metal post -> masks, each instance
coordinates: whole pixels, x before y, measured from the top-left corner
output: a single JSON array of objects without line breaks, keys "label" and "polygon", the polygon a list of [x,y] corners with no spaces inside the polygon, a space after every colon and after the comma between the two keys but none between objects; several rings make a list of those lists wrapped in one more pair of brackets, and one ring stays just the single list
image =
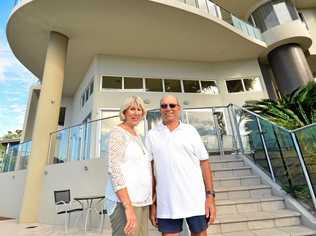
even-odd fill
[{"label": "metal post", "polygon": [[234,124],[237,136],[237,140],[238,140],[240,146],[240,150],[241,154],[244,154],[245,153],[244,150],[242,141],[239,128],[238,123],[236,117],[236,115],[233,109],[233,105],[230,105],[229,107],[230,109]]},{"label": "metal post", "polygon": [[233,126],[233,124],[231,116],[230,108],[228,105],[227,109],[226,107],[228,115],[231,128],[233,145],[234,152],[236,151],[238,154],[238,147],[236,139],[237,135],[236,136],[235,130]]},{"label": "metal post", "polygon": [[296,137],[295,133],[291,133],[292,139],[298,156],[303,172],[305,178],[309,189],[313,204],[315,209],[316,209],[316,201],[315,194],[310,177],[307,170],[302,153]]},{"label": "metal post", "polygon": [[268,164],[271,175],[272,180],[275,182],[276,182],[272,166],[269,154],[268,153],[266,144],[263,133],[261,125],[258,117],[256,117],[256,119],[258,126],[260,134],[261,139],[263,144],[264,149]]},{"label": "metal post", "polygon": [[219,128],[218,121],[218,120],[214,113],[214,108],[212,108],[212,113],[215,126],[216,134],[217,134],[218,144],[220,154],[223,158],[224,154],[223,145],[222,139]]}]

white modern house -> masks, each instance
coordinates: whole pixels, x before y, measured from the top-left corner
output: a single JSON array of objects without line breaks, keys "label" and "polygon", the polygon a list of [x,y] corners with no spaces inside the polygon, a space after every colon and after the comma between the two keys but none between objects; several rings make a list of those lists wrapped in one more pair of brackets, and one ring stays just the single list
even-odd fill
[{"label": "white modern house", "polygon": [[[233,136],[233,125],[229,123],[230,115],[222,108],[230,104],[243,105],[245,101],[266,98],[274,99],[280,94],[288,94],[298,87],[312,81],[316,75],[316,0],[135,0],[19,0],[13,10],[7,25],[8,42],[14,54],[40,81],[40,85],[33,86],[30,90],[27,111],[24,124],[22,142],[28,145],[23,155],[16,156],[14,160],[15,166],[0,175],[0,186],[9,186],[0,189],[0,216],[16,218],[21,222],[34,222],[53,223],[54,215],[53,190],[70,188],[73,196],[79,196],[102,193],[106,182],[106,139],[108,130],[118,122],[117,114],[121,104],[126,97],[136,95],[142,97],[149,109],[157,108],[161,97],[166,94],[176,95],[184,108],[188,108],[186,115],[187,122],[198,125],[200,119],[209,120],[200,113],[189,119],[190,109],[199,108],[220,113],[227,129],[226,136]],[[219,144],[222,153],[234,144]],[[139,129],[143,133],[149,127],[145,120]]]}]

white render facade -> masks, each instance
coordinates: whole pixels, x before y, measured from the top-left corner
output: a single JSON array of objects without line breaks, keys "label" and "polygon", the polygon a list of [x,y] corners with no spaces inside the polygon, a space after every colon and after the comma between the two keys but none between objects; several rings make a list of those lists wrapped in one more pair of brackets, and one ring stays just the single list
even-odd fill
[{"label": "white render facade", "polygon": [[[93,126],[90,131],[88,154],[68,153],[66,161],[81,160],[58,165],[48,165],[57,154],[52,149],[51,133],[61,129],[116,115],[124,99],[133,95],[141,96],[149,109],[159,108],[159,99],[166,94],[172,94],[178,97],[183,108],[226,106],[231,103],[241,106],[247,101],[268,98],[275,98],[277,90],[288,92],[288,88],[278,81],[281,74],[286,80],[289,72],[283,70],[279,71],[273,68],[274,58],[284,58],[284,53],[277,51],[281,46],[296,45],[295,53],[291,53],[292,48],[286,50],[293,56],[292,61],[302,59],[302,52],[307,54],[303,68],[298,68],[295,73],[304,77],[292,86],[302,85],[316,75],[316,1],[294,1],[302,19],[284,21],[262,32],[246,22],[250,20],[255,10],[273,1],[245,0],[239,5],[223,0],[210,1],[206,0],[166,1],[132,0],[133,4],[127,4],[123,1],[97,0],[64,1],[60,0],[23,0],[15,7],[9,21],[7,31],[9,43],[17,58],[39,78],[41,85],[31,88],[24,126],[23,143],[34,139],[40,130],[42,135],[38,143],[32,143],[33,149],[40,146],[49,152],[42,155],[31,153],[30,160],[41,159],[41,165],[34,161],[29,163],[38,172],[30,177],[30,170],[19,170],[20,164],[16,166],[16,184],[12,183],[10,172],[4,174],[0,178],[4,185],[10,185],[19,189],[11,211],[5,203],[0,208],[0,215],[11,217],[20,217],[22,222],[33,222],[39,219],[46,223],[52,223],[53,201],[50,197],[53,190],[71,186],[75,194],[86,194],[102,191],[107,176],[101,149],[102,141],[102,124]],[[45,126],[45,118],[38,118],[36,113],[58,114],[62,107],[65,117],[55,116],[50,125]],[[23,188],[25,181],[37,187],[35,189]],[[9,201],[12,192],[0,193]],[[80,179],[85,187],[83,191],[75,179]],[[33,210],[27,211],[22,208],[31,203]],[[47,95],[46,101],[40,101],[42,93]],[[60,63],[57,67],[48,68],[56,62]],[[97,183],[94,187],[89,186],[92,180]],[[70,170],[74,172],[70,178],[67,174]],[[276,51],[276,56],[270,56],[272,51]],[[42,180],[34,184],[34,178]],[[284,4],[291,1],[278,1]],[[220,5],[232,13],[226,12]],[[83,178],[86,173],[89,177]]]}]

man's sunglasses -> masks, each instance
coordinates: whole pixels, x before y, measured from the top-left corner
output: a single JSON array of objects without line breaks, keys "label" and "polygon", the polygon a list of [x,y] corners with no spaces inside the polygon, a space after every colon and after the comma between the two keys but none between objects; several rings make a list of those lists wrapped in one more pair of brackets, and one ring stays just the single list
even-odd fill
[{"label": "man's sunglasses", "polygon": [[169,107],[171,109],[173,109],[178,106],[178,104],[174,104],[170,103],[172,104],[160,104],[160,108],[163,109],[167,109]]}]

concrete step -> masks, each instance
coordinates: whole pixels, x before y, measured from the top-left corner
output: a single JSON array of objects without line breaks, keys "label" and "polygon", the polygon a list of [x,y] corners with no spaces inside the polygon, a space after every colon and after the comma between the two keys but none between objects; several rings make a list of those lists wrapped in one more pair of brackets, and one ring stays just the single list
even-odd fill
[{"label": "concrete step", "polygon": [[253,175],[248,175],[250,176],[229,177],[215,177],[214,179],[214,183],[215,187],[229,187],[240,186],[259,185],[261,184],[261,178],[257,176]]},{"label": "concrete step", "polygon": [[243,160],[235,159],[237,160],[221,160],[211,161],[211,167],[216,169],[217,168],[230,168],[241,167],[245,166],[245,164]]},{"label": "concrete step", "polygon": [[264,211],[274,211],[280,209],[284,209],[285,207],[283,198],[277,197],[272,196],[272,197],[259,198],[253,199],[244,199],[222,200],[217,200],[216,203],[217,215],[230,214],[237,214],[247,212],[252,212],[254,213]]},{"label": "concrete step", "polygon": [[238,155],[230,154],[232,155],[216,156],[209,156],[209,159],[211,162],[216,161],[233,160],[243,160],[242,156]]},{"label": "concrete step", "polygon": [[216,233],[212,233],[211,230],[212,226],[210,226],[208,231],[208,235],[211,236],[311,236],[316,235],[316,231],[311,229],[304,226],[296,226],[276,227],[266,229],[252,230],[233,232],[220,234]]},{"label": "concrete step", "polygon": [[294,226],[298,226],[301,224],[300,219],[300,214],[296,212],[289,210],[283,209],[279,209],[276,211],[265,211],[253,213],[254,212],[247,212],[235,214],[228,214],[218,215],[216,222],[209,230],[210,232],[215,234],[243,231],[249,231],[256,230],[269,229],[277,227]]},{"label": "concrete step", "polygon": [[216,200],[225,200],[242,199],[246,199],[251,198],[253,199],[258,198],[271,197],[272,196],[271,191],[271,187],[267,185],[264,185],[260,184],[262,185],[245,186],[225,187],[215,187],[216,196]]},{"label": "concrete step", "polygon": [[220,167],[216,168],[212,168],[213,175],[215,178],[220,177],[232,177],[247,176],[252,175],[251,168],[247,166],[241,166],[243,167],[226,168]]}]

